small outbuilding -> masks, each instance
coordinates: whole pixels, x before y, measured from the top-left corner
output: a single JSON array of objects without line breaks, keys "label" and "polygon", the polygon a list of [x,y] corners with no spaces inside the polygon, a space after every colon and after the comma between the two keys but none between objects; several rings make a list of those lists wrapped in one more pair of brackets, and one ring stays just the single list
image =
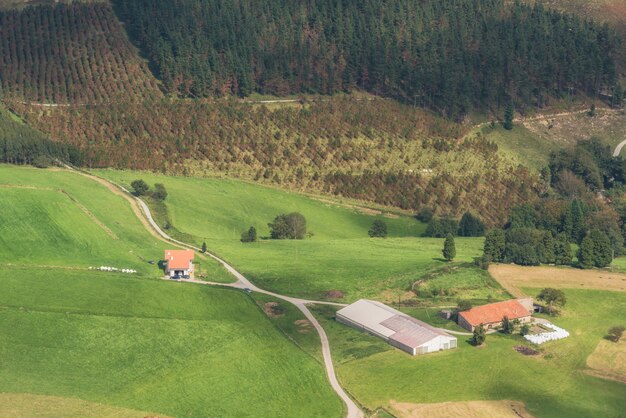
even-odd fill
[{"label": "small outbuilding", "polygon": [[533,309],[533,303],[531,298],[525,299],[516,299],[479,306],[458,313],[458,324],[467,330],[472,331],[481,324],[488,329],[495,328],[500,326],[505,316],[510,320],[518,320],[522,323],[530,322],[532,317]]},{"label": "small outbuilding", "polygon": [[457,348],[457,339],[445,332],[377,301],[362,299],[336,312],[336,320],[341,323],[369,333],[383,339],[393,346],[413,355]]},{"label": "small outbuilding", "polygon": [[193,250],[165,250],[165,272],[168,277],[173,278],[188,278],[192,276],[194,271],[194,267],[193,262],[195,255]]}]

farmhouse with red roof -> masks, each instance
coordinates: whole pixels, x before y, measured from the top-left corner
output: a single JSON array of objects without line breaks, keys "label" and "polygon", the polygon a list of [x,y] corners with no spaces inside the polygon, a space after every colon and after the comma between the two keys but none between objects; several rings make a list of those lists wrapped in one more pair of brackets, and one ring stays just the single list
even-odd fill
[{"label": "farmhouse with red roof", "polygon": [[192,276],[194,269],[193,261],[194,259],[194,250],[165,250],[165,271],[166,275],[172,278],[177,277],[188,277]]},{"label": "farmhouse with red roof", "polygon": [[499,326],[505,316],[512,320],[516,319],[523,323],[531,321],[531,316],[533,311],[532,300],[528,299],[521,299],[519,300],[511,300],[475,307],[458,313],[458,324],[462,327],[470,331],[481,324],[487,329]]}]

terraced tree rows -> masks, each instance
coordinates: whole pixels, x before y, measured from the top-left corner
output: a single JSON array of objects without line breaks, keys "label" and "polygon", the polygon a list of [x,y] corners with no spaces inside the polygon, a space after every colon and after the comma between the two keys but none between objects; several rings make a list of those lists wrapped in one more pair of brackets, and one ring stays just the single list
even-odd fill
[{"label": "terraced tree rows", "polygon": [[161,95],[145,63],[140,60],[125,34],[110,6],[102,3],[30,7],[20,11],[12,10],[0,11],[0,88],[4,96],[28,102],[49,103],[84,103],[105,102],[114,99],[127,99],[139,96],[143,98]]},{"label": "terraced tree rows", "polygon": [[[439,211],[460,214],[470,208],[480,213],[490,224],[502,218],[512,205],[533,199],[536,176],[525,169],[508,163],[498,155],[496,146],[481,138],[459,141],[465,130],[457,124],[388,100],[336,99],[275,109],[238,103],[167,102],[163,101],[88,107],[41,109],[12,102],[11,107],[30,124],[48,132],[54,140],[70,142],[85,152],[85,165],[93,167],[112,166],[122,168],[151,169],[171,173],[194,175],[222,174],[302,190],[347,196],[412,210],[429,205]],[[490,197],[495,195],[503,197],[495,201]]]}]

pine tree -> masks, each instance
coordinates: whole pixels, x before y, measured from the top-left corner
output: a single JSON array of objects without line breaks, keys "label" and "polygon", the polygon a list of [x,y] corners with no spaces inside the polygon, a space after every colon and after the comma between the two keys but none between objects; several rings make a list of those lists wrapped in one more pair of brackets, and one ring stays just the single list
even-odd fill
[{"label": "pine tree", "polygon": [[448,261],[452,261],[455,257],[456,255],[456,251],[454,237],[450,234],[448,234],[446,238],[444,243],[444,247],[442,253],[443,253],[443,257]]},{"label": "pine tree", "polygon": [[588,235],[593,243],[593,263],[596,267],[601,268],[605,267],[611,264],[612,260],[612,252],[613,250],[609,239],[607,235],[603,232],[596,229],[591,231]]},{"label": "pine tree", "polygon": [[512,334],[514,329],[513,323],[509,320],[508,316],[505,315],[502,320],[501,325],[501,329],[503,333],[508,334]]},{"label": "pine tree", "polygon": [[207,249],[207,247],[206,242],[203,242],[201,247],[201,251],[202,253],[206,253]]},{"label": "pine tree", "polygon": [[486,331],[483,325],[481,323],[480,325],[474,328],[471,340],[473,345],[475,346],[479,346],[483,344],[486,338]]},{"label": "pine tree", "polygon": [[555,264],[560,265],[571,265],[572,261],[572,255],[571,246],[569,241],[566,235],[563,233],[559,235],[555,243]]},{"label": "pine tree", "polygon": [[619,82],[618,82],[615,88],[614,88],[612,100],[612,107],[617,108],[621,108],[623,104],[624,97],[624,93],[622,88]]},{"label": "pine tree", "polygon": [[503,127],[507,130],[512,130],[513,128],[513,123],[514,109],[513,102],[509,101],[505,109]]},{"label": "pine tree", "polygon": [[554,237],[551,231],[546,231],[542,240],[542,253],[541,262],[546,264],[550,264],[555,263],[555,242]]},{"label": "pine tree", "polygon": [[505,237],[505,232],[501,229],[498,228],[488,231],[485,237],[484,248],[484,257],[488,258],[491,261],[496,262],[500,262],[504,261],[505,249],[506,242]]},{"label": "pine tree", "polygon": [[588,269],[593,267],[594,265],[595,258],[594,243],[591,237],[587,236],[582,240],[577,255],[578,261],[581,268]]}]

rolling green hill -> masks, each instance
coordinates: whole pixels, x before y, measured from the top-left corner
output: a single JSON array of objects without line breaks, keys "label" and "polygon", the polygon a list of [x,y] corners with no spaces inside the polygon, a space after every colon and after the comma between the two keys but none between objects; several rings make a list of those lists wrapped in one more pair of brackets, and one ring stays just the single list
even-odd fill
[{"label": "rolling green hill", "polygon": [[[89,414],[90,402],[167,416],[340,416],[343,406],[329,386],[321,365],[286,339],[267,319],[254,303],[241,292],[158,280],[163,273],[148,260],[159,260],[170,245],[155,238],[142,225],[126,200],[98,183],[75,172],[0,165],[0,222],[3,226],[0,241],[0,333],[0,393],[14,393],[18,403],[21,394],[47,395],[69,400],[56,403],[58,416],[65,416],[77,407],[76,399],[84,401],[84,414]],[[224,269],[208,259],[197,257],[208,278],[215,281],[233,281]],[[89,265],[137,269],[137,275],[89,270]],[[35,402],[30,409],[21,409],[23,415],[37,415]]]},{"label": "rolling green hill", "polygon": [[[361,297],[373,297],[397,299],[397,290],[405,291],[428,271],[437,270],[448,264],[440,258],[444,239],[420,238],[425,226],[410,216],[377,212],[370,209],[342,205],[336,200],[315,199],[297,194],[233,180],[207,179],[162,176],[141,172],[115,171],[105,170],[98,173],[126,186],[139,177],[150,184],[163,183],[169,193],[166,203],[169,220],[157,209],[158,222],[172,224],[168,232],[199,246],[204,240],[210,250],[225,258],[259,286],[276,292],[316,299],[326,299],[329,291],[338,290],[344,293],[346,300],[352,301]],[[244,244],[240,242],[240,233],[254,225],[260,237],[267,237],[269,233],[268,223],[277,215],[294,211],[302,213],[307,218],[307,230],[313,235],[303,240],[273,240],[261,239],[258,243]],[[457,261],[468,262],[481,253],[482,238],[457,238]],[[374,219],[382,219],[388,224],[389,236],[385,239],[369,238],[368,231]],[[487,288],[478,299],[486,299],[489,293],[496,297],[497,290]],[[471,286],[483,278],[473,276]],[[452,295],[450,299],[455,300],[460,296]]]}]

